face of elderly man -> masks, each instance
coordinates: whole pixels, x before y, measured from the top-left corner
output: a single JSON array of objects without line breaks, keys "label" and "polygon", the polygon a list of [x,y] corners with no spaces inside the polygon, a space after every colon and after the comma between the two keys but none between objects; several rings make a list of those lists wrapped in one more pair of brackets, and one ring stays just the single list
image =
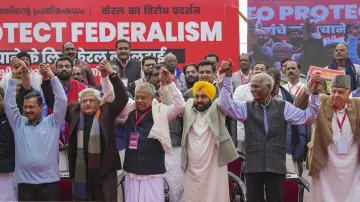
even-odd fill
[{"label": "face of elderly man", "polygon": [[139,84],[142,85],[135,93],[135,101],[136,109],[140,112],[144,112],[150,108],[152,104],[152,101],[154,97],[150,92],[150,87],[144,86],[146,85],[150,85],[149,83],[145,83],[143,84]]},{"label": "face of elderly man", "polygon": [[[271,94],[271,84],[265,84],[263,83],[263,79],[260,77],[253,77],[252,81],[251,82],[251,92],[253,96],[255,101],[263,102],[261,101],[265,100],[265,98],[270,96]],[[264,74],[263,72],[262,74]]]},{"label": "face of elderly man", "polygon": [[332,101],[334,106],[338,109],[342,109],[345,105],[351,92],[351,91],[345,88],[338,88],[332,87],[330,91],[330,97]]},{"label": "face of elderly man", "polygon": [[89,93],[82,95],[81,100],[81,109],[84,114],[89,115],[93,114],[94,113],[98,110],[100,104],[100,100],[96,98],[96,96],[92,93]]}]

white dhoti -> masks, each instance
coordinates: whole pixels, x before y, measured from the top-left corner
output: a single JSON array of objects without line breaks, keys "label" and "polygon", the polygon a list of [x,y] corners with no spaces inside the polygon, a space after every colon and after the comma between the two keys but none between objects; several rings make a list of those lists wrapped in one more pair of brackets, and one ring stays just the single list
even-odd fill
[{"label": "white dhoti", "polygon": [[[316,177],[315,175],[312,179],[310,195],[310,202],[360,202],[360,169],[359,146],[355,141],[354,136],[353,136],[348,118],[346,118],[343,127],[343,136],[341,137],[338,125],[334,113],[332,125],[334,131],[333,140],[330,144],[327,150],[328,158],[327,162],[324,167]],[[346,141],[347,149],[347,154],[338,154],[338,142],[341,138]],[[342,118],[344,113],[339,112],[339,119]]]},{"label": "white dhoti", "polygon": [[186,170],[184,174],[184,197],[186,202],[226,202],[230,201],[228,179],[228,172],[227,165],[219,166],[218,161],[218,147],[215,143],[215,138],[213,133],[205,120],[203,113],[198,113],[195,121],[187,136],[187,145],[188,161]]},{"label": "white dhoti", "polygon": [[14,173],[2,173],[4,174],[0,174],[0,201],[17,201],[17,192]]},{"label": "white dhoti", "polygon": [[184,200],[184,189],[183,182],[184,174],[181,168],[181,147],[173,147],[173,151],[171,152],[167,152],[165,155],[165,160],[166,172],[164,176],[169,186],[169,192],[170,202],[183,202]]},{"label": "white dhoti", "polygon": [[[118,202],[122,202],[124,201],[123,197],[124,199],[123,195],[122,186],[120,186],[122,185],[118,186],[117,192],[118,198],[117,196]],[[123,165],[125,154],[125,149],[121,150],[120,149],[119,154],[121,162],[122,167]],[[118,170],[117,172],[117,176],[121,175],[123,172],[123,170]]]},{"label": "white dhoti", "polygon": [[124,188],[125,196],[125,202],[159,202],[164,201],[164,178],[160,175],[156,176],[144,175],[136,175],[128,173],[126,173],[125,176],[125,190]]}]

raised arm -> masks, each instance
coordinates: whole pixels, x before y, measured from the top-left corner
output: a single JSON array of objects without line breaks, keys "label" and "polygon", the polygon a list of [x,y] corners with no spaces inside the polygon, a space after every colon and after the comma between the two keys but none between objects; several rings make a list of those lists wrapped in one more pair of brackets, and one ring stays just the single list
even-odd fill
[{"label": "raised arm", "polygon": [[[173,119],[182,112],[185,106],[185,101],[179,89],[177,89],[176,84],[173,82],[172,77],[170,73],[166,68],[162,68],[161,71],[160,76],[161,88],[160,90],[161,94],[167,92],[165,91],[169,91],[171,95],[172,100],[170,106],[169,104],[167,105],[168,109],[167,111],[168,121],[170,121]],[[167,99],[169,98],[164,98]],[[167,102],[169,101],[164,101]]]},{"label": "raised arm", "polygon": [[232,93],[232,71],[233,65],[231,60],[227,61],[222,61],[221,66],[219,70],[219,74],[221,74],[226,73],[226,77],[224,78],[222,90],[221,89],[219,100],[219,108],[225,113],[229,116],[239,121],[243,122],[245,121],[247,117],[247,113],[246,102],[237,102],[233,100],[231,95]]},{"label": "raised arm", "polygon": [[62,86],[60,82],[56,76],[55,78],[55,76],[51,69],[49,65],[47,64],[48,65],[44,65],[40,66],[40,70],[44,78],[44,80],[49,80],[50,78],[51,85],[53,89],[52,91],[54,95],[54,102],[53,115],[55,119],[57,126],[60,128],[63,123],[65,119],[67,104],[67,98]]},{"label": "raised arm", "polygon": [[232,78],[230,77],[225,77],[223,83],[223,85],[222,89],[220,93],[219,102],[219,106],[221,110],[229,116],[239,121],[243,122],[245,121],[247,117],[247,113],[246,102],[240,102],[234,101],[231,97],[232,82]]},{"label": "raised arm", "polygon": [[114,89],[112,83],[110,81],[108,76],[106,77],[102,77],[100,78],[100,82],[102,86],[103,94],[104,94],[102,98],[102,102],[104,103],[106,102],[110,103],[114,101],[115,97]]},{"label": "raised arm", "polygon": [[17,78],[22,70],[27,68],[24,62],[15,57],[13,57],[11,62],[12,70],[12,78],[8,81],[8,85],[5,92],[4,105],[5,112],[9,121],[10,124],[13,129],[16,127],[16,123],[20,123],[21,115],[17,106],[16,99],[16,92]]},{"label": "raised arm", "polygon": [[113,102],[108,104],[110,104],[110,119],[115,120],[116,118],[120,113],[126,105],[128,101],[128,96],[126,90],[126,89],[123,83],[117,75],[116,71],[114,71],[108,61],[104,60],[100,63],[99,67],[101,74],[102,77],[109,77],[109,78],[114,90],[115,98]]},{"label": "raised arm", "polygon": [[311,96],[311,100],[307,109],[303,110],[292,105],[291,103],[287,102],[285,106],[284,113],[284,118],[286,119],[289,124],[296,125],[305,125],[312,124],[317,117],[319,110],[320,102],[319,98],[319,94],[312,94]]},{"label": "raised arm", "polygon": [[88,85],[92,86],[96,86],[96,83],[94,78],[93,73],[90,66],[88,66],[90,65],[86,63],[86,65],[84,65],[81,69],[85,71],[86,73],[88,84]]}]

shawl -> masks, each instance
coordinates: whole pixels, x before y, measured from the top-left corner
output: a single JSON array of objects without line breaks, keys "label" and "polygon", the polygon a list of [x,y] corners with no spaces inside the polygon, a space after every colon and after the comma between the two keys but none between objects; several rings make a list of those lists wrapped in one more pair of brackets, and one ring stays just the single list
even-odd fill
[{"label": "shawl", "polygon": [[86,199],[86,183],[88,182],[97,184],[101,184],[100,177],[101,151],[100,127],[98,119],[101,113],[100,107],[95,114],[90,132],[88,147],[88,162],[86,166],[86,164],[83,147],[84,129],[84,114],[80,111],[80,119],[78,124],[77,133],[77,156],[76,161],[74,182],[73,197],[81,199]]}]

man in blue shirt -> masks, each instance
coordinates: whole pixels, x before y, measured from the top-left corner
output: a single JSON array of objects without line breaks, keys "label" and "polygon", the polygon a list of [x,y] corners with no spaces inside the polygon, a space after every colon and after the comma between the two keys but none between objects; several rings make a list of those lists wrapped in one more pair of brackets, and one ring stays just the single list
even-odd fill
[{"label": "man in blue shirt", "polygon": [[55,96],[54,113],[46,117],[41,117],[42,103],[42,99],[38,94],[30,93],[24,97],[23,112],[23,117],[19,112],[16,102],[16,79],[18,75],[27,71],[26,64],[15,57],[15,61],[12,66],[12,77],[9,81],[4,102],[5,111],[14,134],[15,142],[15,170],[16,180],[18,184],[18,201],[59,201],[59,190],[58,183],[60,176],[58,165],[59,137],[60,129],[61,125],[64,121],[67,103],[67,99],[60,82],[54,75],[48,65],[44,66],[40,69],[45,80],[50,78]]}]

